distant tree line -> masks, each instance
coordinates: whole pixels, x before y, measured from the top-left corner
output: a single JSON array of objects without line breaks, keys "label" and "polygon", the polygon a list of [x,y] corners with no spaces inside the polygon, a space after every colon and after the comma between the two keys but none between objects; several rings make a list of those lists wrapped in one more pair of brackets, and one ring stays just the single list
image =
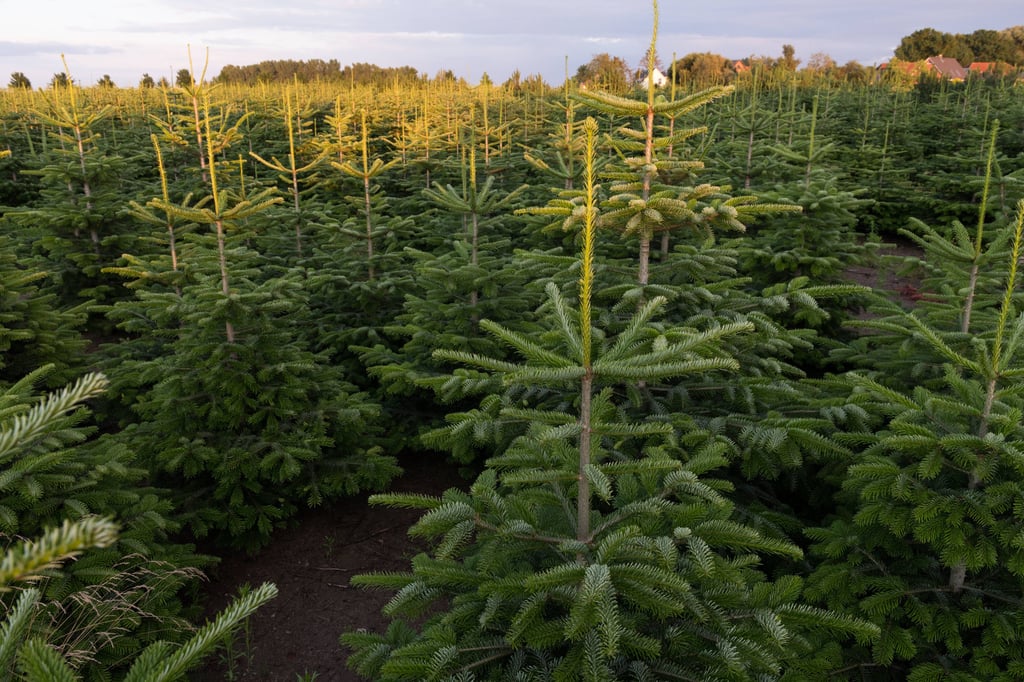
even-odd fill
[{"label": "distant tree line", "polygon": [[[938,55],[956,58],[964,67],[974,62],[998,62],[1024,68],[1024,25],[1000,30],[981,29],[969,34],[943,33],[931,28],[921,29],[903,38],[894,54],[901,61],[916,62]],[[780,56],[753,55],[740,59],[730,58],[712,52],[690,53],[664,66],[656,54],[654,61],[656,68],[682,87],[705,87],[728,84],[744,73],[755,71],[761,73],[793,73],[801,64],[792,45],[785,44]],[[579,66],[573,79],[580,86],[621,94],[626,92],[643,80],[648,65],[648,54],[641,59],[638,68],[634,69],[622,58],[604,53],[595,55],[588,63]],[[852,60],[840,66],[827,54],[819,52],[812,55],[801,70],[810,77],[825,77],[849,83],[866,83],[874,78],[874,68]],[[1004,70],[993,73],[1008,73]]]},{"label": "distant tree line", "polygon": [[895,51],[895,58],[906,61],[918,61],[939,55],[954,58],[963,65],[968,65],[972,62],[1003,62],[1018,66],[1024,66],[1024,24],[1000,30],[980,29],[968,34],[955,34],[942,32],[932,28],[921,29],[903,38]]},{"label": "distant tree line", "polygon": [[309,59],[311,60],[269,60],[250,65],[225,65],[215,79],[217,82],[252,85],[261,82],[280,82],[297,80],[301,82],[327,81],[352,82],[358,85],[374,84],[403,83],[419,80],[419,72],[412,66],[386,67],[365,63],[358,63],[342,67],[338,60]]}]

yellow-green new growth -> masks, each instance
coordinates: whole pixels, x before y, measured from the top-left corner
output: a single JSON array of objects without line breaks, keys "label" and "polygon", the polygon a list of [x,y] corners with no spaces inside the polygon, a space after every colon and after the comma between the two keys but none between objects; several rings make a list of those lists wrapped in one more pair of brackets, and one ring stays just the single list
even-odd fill
[{"label": "yellow-green new growth", "polygon": [[592,461],[594,371],[592,366],[591,303],[593,291],[595,238],[598,213],[596,202],[595,141],[598,128],[596,121],[588,116],[584,128],[586,142],[584,166],[585,195],[580,283],[580,330],[581,362],[584,372],[580,380],[579,459],[577,478],[577,541],[588,542],[592,539],[590,530]]},{"label": "yellow-green new growth", "polygon": [[286,128],[288,135],[289,153],[287,166],[275,156],[271,156],[271,161],[268,161],[255,152],[249,151],[250,155],[267,167],[286,174],[288,181],[292,182],[297,204],[298,200],[297,175],[310,170],[317,166],[329,152],[325,150],[321,151],[311,162],[301,166],[297,165],[297,158],[295,144],[293,104],[291,91],[287,90],[285,94],[285,114]]},{"label": "yellow-green new growth", "polygon": [[[657,158],[656,151],[670,148],[688,138],[706,131],[706,126],[675,132],[668,138],[655,136],[655,116],[677,117],[733,92],[732,86],[716,86],[681,99],[671,101],[655,97],[653,84],[649,79],[646,100],[637,100],[601,92],[576,93],[574,98],[604,113],[616,116],[635,116],[641,119],[640,129],[620,128],[616,137],[607,136],[608,141],[620,156],[624,166],[619,171],[605,174],[608,178],[618,181],[619,185],[610,190],[617,194],[608,201],[607,208],[613,209],[602,216],[602,225],[637,235],[639,242],[637,282],[642,286],[648,285],[651,240],[655,232],[671,230],[679,224],[677,219],[687,215],[686,199],[680,200],[671,189],[656,186],[659,175],[681,170],[698,170],[704,166],[701,162]],[[648,64],[652,72],[657,33],[658,7],[654,0],[654,25],[651,44],[648,51]]]},{"label": "yellow-green new growth", "polygon": [[364,205],[366,225],[366,231],[368,274],[370,280],[375,280],[373,232],[373,224],[371,200],[372,195],[370,181],[377,176],[399,163],[400,159],[395,159],[385,162],[376,157],[370,164],[368,152],[368,131],[366,110],[361,111],[361,152],[362,166],[358,167],[350,161],[342,162],[330,162],[333,167],[352,177],[362,180],[364,192]]},{"label": "yellow-green new growth", "polygon": [[288,165],[283,164],[275,155],[268,161],[253,151],[249,152],[251,156],[267,167],[283,174],[282,178],[289,184],[293,202],[293,207],[296,217],[295,229],[296,249],[299,256],[303,256],[302,239],[302,226],[299,181],[299,176],[316,168],[329,153],[329,149],[324,149],[310,162],[302,166],[298,166],[295,142],[294,112],[291,88],[285,90],[285,126],[287,131],[289,148]]},{"label": "yellow-green new growth", "polygon": [[969,332],[974,301],[976,293],[980,262],[983,250],[984,223],[992,175],[992,170],[1000,121],[996,119],[993,123],[990,137],[989,152],[987,157],[985,177],[979,211],[979,215],[975,239],[973,245],[973,255],[968,287],[961,327],[963,333]]},{"label": "yellow-green new growth", "polygon": [[1010,267],[992,349],[991,367],[994,377],[1001,373],[1012,359],[1013,352],[1016,348],[1021,329],[1020,323],[1013,338],[1004,362],[1002,357],[1003,343],[1006,329],[1009,324],[1009,317],[1012,310],[1022,246],[1022,233],[1024,233],[1024,199],[1017,202],[1017,217],[1014,229],[1014,237],[1010,260]]},{"label": "yellow-green new growth", "polygon": [[4,463],[6,458],[11,455],[20,444],[32,441],[45,433],[48,424],[59,416],[67,413],[84,401],[101,394],[106,389],[108,382],[103,374],[91,373],[82,377],[73,384],[48,395],[46,399],[34,406],[28,411],[10,416],[4,414],[5,420],[0,425],[0,463]]},{"label": "yellow-green new growth", "polygon": [[584,130],[586,143],[584,176],[585,186],[585,209],[582,234],[583,238],[583,246],[581,259],[580,290],[580,320],[583,352],[582,363],[584,367],[590,368],[592,359],[591,318],[591,302],[593,291],[595,241],[598,212],[596,203],[595,154],[595,141],[598,130],[597,122],[589,116],[584,123]]}]

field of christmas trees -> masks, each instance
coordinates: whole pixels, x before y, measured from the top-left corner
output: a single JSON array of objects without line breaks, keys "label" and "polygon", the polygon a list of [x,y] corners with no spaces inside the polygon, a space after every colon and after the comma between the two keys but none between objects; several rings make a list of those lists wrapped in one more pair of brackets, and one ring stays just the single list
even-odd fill
[{"label": "field of christmas trees", "polygon": [[[343,509],[371,494],[369,515],[414,510],[410,533],[423,549],[397,570],[338,576],[336,583],[385,590],[387,628],[336,630],[353,674],[369,680],[1024,680],[1024,301],[1017,291],[1024,233],[1024,90],[1010,79],[849,84],[754,71],[730,86],[638,88],[626,95],[532,81],[519,87],[438,79],[370,86],[315,83],[216,85],[199,73],[179,87],[78,87],[71,78],[46,90],[0,89],[0,531],[4,546],[0,669],[5,680],[175,680],[220,655],[230,679],[248,679],[235,657],[250,617],[278,591],[272,583],[247,587],[204,626],[201,575],[230,557],[251,560],[313,509]],[[436,494],[392,488],[404,464],[462,472],[462,483]],[[886,291],[884,272],[903,272],[906,291]],[[300,609],[329,629],[332,615],[307,602]],[[889,257],[891,243],[912,246],[921,257]],[[303,663],[287,679],[315,679],[317,666]],[[851,281],[854,271],[879,273],[876,287]],[[321,565],[342,548],[320,548]]]}]

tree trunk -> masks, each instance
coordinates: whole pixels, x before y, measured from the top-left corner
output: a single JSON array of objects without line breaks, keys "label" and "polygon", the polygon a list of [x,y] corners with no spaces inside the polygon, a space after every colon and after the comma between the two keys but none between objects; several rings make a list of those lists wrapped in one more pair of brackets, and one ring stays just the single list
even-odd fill
[{"label": "tree trunk", "polygon": [[[225,234],[222,220],[217,220],[216,224],[219,264],[221,277],[222,293],[227,297],[230,291],[226,261],[225,240]],[[235,333],[231,321],[225,321],[225,327],[226,339],[228,343],[234,343],[235,339]]]},{"label": "tree trunk", "polygon": [[371,204],[370,179],[368,175],[364,175],[364,192],[366,219],[367,254],[368,268],[368,280],[375,280],[375,270],[373,264],[374,253],[372,233]]},{"label": "tree trunk", "polygon": [[578,484],[577,505],[577,539],[581,542],[590,542],[590,515],[591,511],[589,479],[586,470],[591,462],[591,441],[592,437],[591,414],[591,408],[593,384],[593,375],[589,367],[581,382],[580,426]]}]

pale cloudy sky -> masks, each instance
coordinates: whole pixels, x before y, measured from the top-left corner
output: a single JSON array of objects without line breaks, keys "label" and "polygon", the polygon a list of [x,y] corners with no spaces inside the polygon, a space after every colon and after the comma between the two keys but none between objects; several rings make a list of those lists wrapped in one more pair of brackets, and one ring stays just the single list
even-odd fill
[{"label": "pale cloudy sky", "polygon": [[[623,58],[631,65],[639,64],[651,36],[652,6],[645,0],[0,0],[0,87],[5,86],[12,71],[24,71],[35,87],[45,86],[55,72],[63,71],[60,55],[64,53],[73,78],[88,85],[108,73],[119,86],[135,86],[143,73],[172,80],[178,69],[187,67],[189,46],[198,71],[209,50],[209,78],[227,64],[244,65],[271,59],[337,59],[343,66],[361,61],[386,66],[411,66],[430,76],[445,68],[475,84],[485,71],[499,83],[518,68],[523,75],[540,74],[551,84],[562,83],[567,56],[570,74],[602,51]],[[659,54],[666,64],[673,54],[710,51],[732,58],[780,54],[783,43],[795,45],[797,58],[806,61],[815,52],[826,52],[841,64],[853,59],[871,65],[887,60],[902,37],[926,26],[953,33],[968,33],[980,28],[999,29],[1024,23],[1024,0],[660,0]]]}]

